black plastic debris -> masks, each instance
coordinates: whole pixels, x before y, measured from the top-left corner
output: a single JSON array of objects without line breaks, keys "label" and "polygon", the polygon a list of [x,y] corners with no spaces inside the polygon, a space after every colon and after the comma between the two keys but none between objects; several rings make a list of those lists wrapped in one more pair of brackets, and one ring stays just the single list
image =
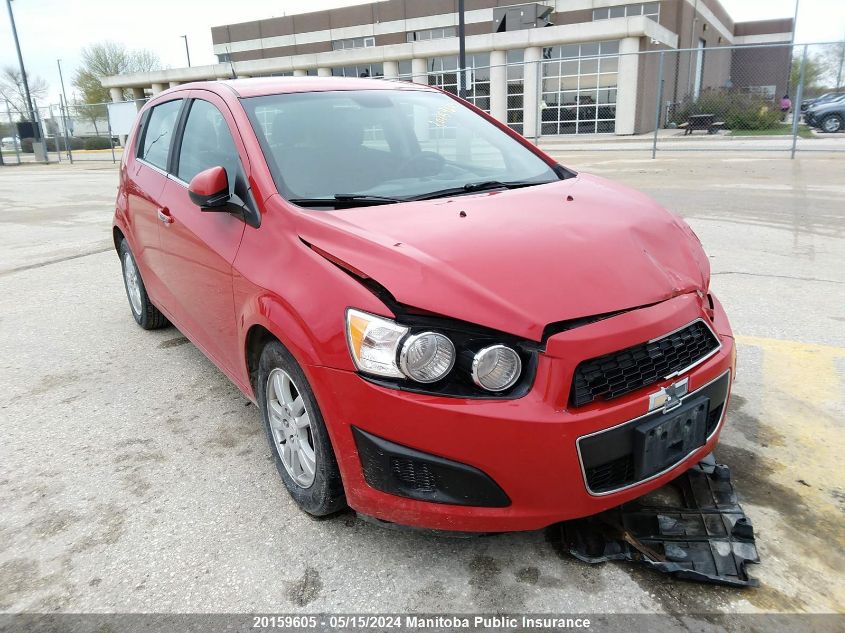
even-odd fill
[{"label": "black plastic debris", "polygon": [[588,563],[598,563],[613,560],[638,562],[681,579],[740,587],[758,586],[758,581],[747,574],[746,564],[759,562],[752,525],[738,503],[727,466],[716,463],[711,455],[667,486],[632,502],[594,516],[562,524],[564,542],[573,556]]}]

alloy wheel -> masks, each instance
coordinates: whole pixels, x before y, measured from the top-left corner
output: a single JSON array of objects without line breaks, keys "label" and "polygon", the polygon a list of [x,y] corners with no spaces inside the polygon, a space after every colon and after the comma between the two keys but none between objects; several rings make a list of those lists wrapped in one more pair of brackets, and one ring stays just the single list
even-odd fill
[{"label": "alloy wheel", "polygon": [[309,488],[314,482],[316,470],[316,458],[310,416],[300,391],[289,374],[281,368],[275,368],[269,374],[265,393],[267,412],[275,447],[286,470],[293,481],[302,488]]},{"label": "alloy wheel", "polygon": [[824,120],[823,125],[824,131],[829,133],[833,133],[837,132],[841,129],[842,125],[842,120],[835,116],[831,116]]},{"label": "alloy wheel", "polygon": [[140,282],[138,272],[131,254],[127,251],[124,255],[123,260],[124,278],[128,295],[132,309],[136,314],[140,315],[142,310],[142,304]]}]

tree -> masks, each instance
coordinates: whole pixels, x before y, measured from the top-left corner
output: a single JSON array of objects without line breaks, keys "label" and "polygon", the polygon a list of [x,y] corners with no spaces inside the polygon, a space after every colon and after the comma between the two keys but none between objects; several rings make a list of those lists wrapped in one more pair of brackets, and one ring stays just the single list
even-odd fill
[{"label": "tree", "polygon": [[845,42],[838,42],[827,46],[820,56],[824,65],[826,85],[836,89],[842,88],[845,83]]},{"label": "tree", "polygon": [[[808,54],[804,71],[804,87],[803,92],[805,96],[817,94],[823,89],[823,85],[822,81],[825,74],[825,68],[817,56]],[[802,55],[797,55],[793,57],[790,75],[790,86],[792,91],[796,90],[800,80],[800,73],[802,62]]]},{"label": "tree", "polygon": [[[20,70],[12,66],[5,66],[0,71],[0,97],[8,101],[21,117],[29,118],[29,107],[26,102],[26,94]],[[47,96],[48,84],[42,77],[32,76],[28,74],[27,78],[31,97],[36,103]]]},{"label": "tree", "polygon": [[103,77],[135,72],[142,72],[154,70],[161,67],[160,61],[156,54],[147,49],[129,50],[121,44],[110,41],[103,41],[82,49],[81,53],[82,63],[75,73],[72,83],[79,91],[82,96],[82,102],[87,104],[102,103],[110,100],[109,90],[103,87],[101,81]]}]

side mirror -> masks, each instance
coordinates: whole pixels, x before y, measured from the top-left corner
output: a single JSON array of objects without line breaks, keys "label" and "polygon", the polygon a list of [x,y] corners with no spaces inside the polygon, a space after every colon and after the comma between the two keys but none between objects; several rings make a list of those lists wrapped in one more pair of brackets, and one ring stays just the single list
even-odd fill
[{"label": "side mirror", "polygon": [[203,210],[215,210],[226,211],[230,200],[229,185],[226,170],[221,166],[215,166],[198,173],[190,182],[188,187],[190,199]]}]

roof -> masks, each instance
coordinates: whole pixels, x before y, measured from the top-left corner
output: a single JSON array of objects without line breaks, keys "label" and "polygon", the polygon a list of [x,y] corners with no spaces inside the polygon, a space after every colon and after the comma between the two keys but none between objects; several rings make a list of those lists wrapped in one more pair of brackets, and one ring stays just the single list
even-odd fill
[{"label": "roof", "polygon": [[267,77],[227,80],[220,82],[229,86],[241,97],[249,97],[281,93],[350,90],[434,90],[427,87],[405,81],[364,78],[326,77],[305,76],[301,77]]}]

